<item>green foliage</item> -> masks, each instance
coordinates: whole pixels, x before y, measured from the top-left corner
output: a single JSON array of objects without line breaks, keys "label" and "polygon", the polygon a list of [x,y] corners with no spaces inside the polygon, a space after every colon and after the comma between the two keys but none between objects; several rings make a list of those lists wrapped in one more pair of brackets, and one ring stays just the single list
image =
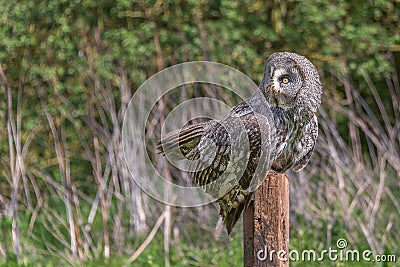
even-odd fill
[{"label": "green foliage", "polygon": [[[170,247],[170,256],[171,266],[219,266],[223,267],[236,266],[240,266],[243,261],[242,241],[240,235],[237,235],[233,238],[231,238],[229,243],[216,240],[205,249],[203,245],[199,243],[197,247],[190,247],[185,243],[177,243],[173,242]],[[164,251],[163,234],[159,231],[150,244],[130,266],[164,266]],[[21,266],[27,267],[36,266],[40,266],[47,267],[56,266],[60,264],[64,265],[62,259],[49,255],[37,255],[34,257],[23,257]],[[115,267],[124,265],[128,260],[130,255],[126,255],[122,256],[114,253],[108,260],[101,257],[84,262],[84,266],[104,266]],[[3,262],[0,259],[0,267],[17,266],[15,254],[9,253],[7,261]],[[51,241],[52,236],[48,234],[46,228],[39,222],[36,230],[46,236],[46,240]],[[21,230],[24,234],[28,227],[21,219]],[[97,229],[101,229],[101,222],[97,221],[93,227]],[[35,244],[26,244],[27,247],[34,245],[36,248],[40,248],[40,244],[33,242]],[[54,245],[57,245],[57,242],[49,242]],[[61,208],[63,205],[57,205]],[[144,240],[142,237],[141,242]]]}]

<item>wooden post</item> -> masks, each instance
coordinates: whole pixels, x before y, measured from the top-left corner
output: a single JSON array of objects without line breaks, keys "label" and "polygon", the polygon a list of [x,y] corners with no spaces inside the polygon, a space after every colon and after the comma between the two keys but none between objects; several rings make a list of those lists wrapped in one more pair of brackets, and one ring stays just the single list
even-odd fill
[{"label": "wooden post", "polygon": [[244,251],[244,266],[249,267],[258,266],[256,267],[267,266],[289,266],[289,252],[288,248],[289,242],[289,186],[286,174],[279,174],[270,170],[261,186],[255,191],[254,200],[245,211],[243,215]]}]

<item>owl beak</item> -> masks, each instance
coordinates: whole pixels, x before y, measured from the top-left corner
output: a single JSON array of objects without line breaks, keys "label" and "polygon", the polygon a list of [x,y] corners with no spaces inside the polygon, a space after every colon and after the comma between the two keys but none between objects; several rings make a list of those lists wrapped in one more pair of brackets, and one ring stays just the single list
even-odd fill
[{"label": "owl beak", "polygon": [[269,81],[271,82],[267,85],[267,92],[271,94],[278,94],[282,93],[281,90],[277,89],[275,86],[273,81]]},{"label": "owl beak", "polygon": [[273,89],[274,85],[273,87],[273,82],[270,82],[267,86],[267,92],[269,93],[273,93]]}]

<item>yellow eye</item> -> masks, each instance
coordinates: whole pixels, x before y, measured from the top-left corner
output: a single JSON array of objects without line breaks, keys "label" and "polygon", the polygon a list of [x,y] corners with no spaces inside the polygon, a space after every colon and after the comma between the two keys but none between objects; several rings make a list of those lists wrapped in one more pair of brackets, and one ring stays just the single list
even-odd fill
[{"label": "yellow eye", "polygon": [[287,84],[289,83],[289,78],[285,77],[282,78],[282,83]]}]

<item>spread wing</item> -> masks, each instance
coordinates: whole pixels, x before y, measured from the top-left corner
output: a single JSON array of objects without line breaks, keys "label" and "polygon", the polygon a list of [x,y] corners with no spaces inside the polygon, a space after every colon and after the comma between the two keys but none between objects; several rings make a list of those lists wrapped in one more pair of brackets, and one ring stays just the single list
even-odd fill
[{"label": "spread wing", "polygon": [[251,199],[252,193],[246,190],[249,186],[260,159],[260,152],[261,138],[259,122],[251,108],[245,101],[238,105],[222,120],[213,122],[201,138],[198,144],[187,156],[193,161],[192,176],[195,183],[204,187],[207,193],[219,198],[218,202],[220,206],[220,212],[229,234],[239,218],[243,210]]},{"label": "spread wing", "polygon": [[194,183],[203,187],[207,193],[217,198],[220,208],[220,214],[229,234],[243,211],[251,199],[253,187],[252,179],[257,176],[257,181],[261,178],[254,174],[261,160],[262,168],[268,170],[270,166],[268,149],[261,149],[261,132],[265,134],[270,132],[269,123],[262,115],[254,113],[250,105],[244,101],[235,106],[225,117],[218,121],[211,121],[201,124],[193,125],[169,134],[159,142],[157,149],[159,153],[183,154],[187,158],[191,160],[190,175]]},{"label": "spread wing", "polygon": [[187,155],[198,143],[200,139],[205,133],[209,126],[209,122],[204,122],[202,123],[198,123],[187,127],[183,129],[179,129],[169,133],[161,140],[157,143],[156,148],[157,153],[164,155],[168,153],[174,156],[182,154]]},{"label": "spread wing", "polygon": [[255,170],[254,162],[259,154],[259,149],[261,136],[257,120],[251,108],[245,101],[238,105],[225,117],[219,121],[213,121],[210,126],[200,139],[198,145],[186,156],[194,161],[191,168],[193,177],[196,184],[204,186],[215,181],[224,173],[224,177],[233,178],[225,181],[224,186],[229,186],[233,180],[246,188],[247,188],[250,181],[245,181],[239,178],[246,178],[251,175],[248,171]]},{"label": "spread wing", "polygon": [[205,186],[210,183],[218,179],[220,176],[226,169],[229,163],[231,147],[229,134],[222,124],[216,121],[213,121],[208,129],[200,139],[197,145],[187,156],[192,162],[191,168],[193,180],[197,185]]}]

